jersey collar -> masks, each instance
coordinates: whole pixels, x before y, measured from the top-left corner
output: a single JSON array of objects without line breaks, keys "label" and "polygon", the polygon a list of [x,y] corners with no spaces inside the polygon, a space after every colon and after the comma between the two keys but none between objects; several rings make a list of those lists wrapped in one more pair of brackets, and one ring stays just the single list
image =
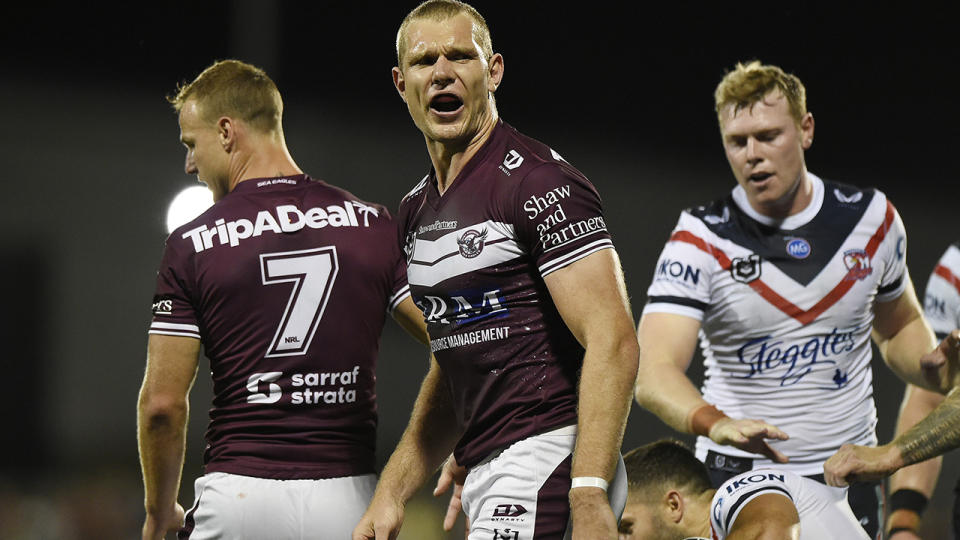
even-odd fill
[{"label": "jersey collar", "polygon": [[781,220],[760,214],[749,203],[744,189],[738,185],[733,189],[732,196],[734,201],[743,212],[753,219],[765,225],[785,230],[794,230],[807,224],[817,215],[822,207],[824,199],[824,185],[822,180],[812,173],[806,172],[813,185],[813,193],[811,201],[805,209],[798,213]]}]

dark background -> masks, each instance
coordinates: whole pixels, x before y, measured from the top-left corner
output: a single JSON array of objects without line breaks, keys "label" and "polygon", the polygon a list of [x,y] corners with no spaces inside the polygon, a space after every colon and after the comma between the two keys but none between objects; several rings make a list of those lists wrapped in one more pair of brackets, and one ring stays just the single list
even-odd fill
[{"label": "dark background", "polygon": [[[285,97],[285,131],[292,154],[305,171],[392,208],[429,167],[423,142],[390,82],[396,28],[413,3],[357,1],[351,3],[224,1],[190,3],[30,3],[6,8],[0,19],[0,335],[5,348],[0,405],[4,420],[0,466],[0,538],[132,538],[143,516],[135,437],[135,403],[143,369],[150,302],[164,238],[166,207],[175,193],[197,181],[185,174],[176,118],[163,98],[216,59],[239,58],[265,67]],[[592,180],[604,198],[605,212],[624,265],[636,317],[640,313],[657,256],[681,209],[725,194],[734,184],[719,143],[711,95],[718,80],[738,61],[758,58],[797,74],[804,81],[817,126],[816,143],[806,156],[809,169],[826,178],[883,189],[896,204],[911,235],[908,262],[920,295],[939,255],[957,236],[957,186],[953,166],[958,141],[955,72],[960,55],[948,16],[937,7],[911,2],[888,12],[874,4],[791,4],[589,3],[564,7],[552,2],[476,2],[491,26],[494,48],[505,55],[506,75],[497,95],[501,116],[525,133],[548,143]],[[401,433],[426,364],[422,349],[388,322],[380,362],[380,463],[384,462]],[[195,390],[181,503],[190,504],[211,390],[204,362]],[[903,387],[878,360],[875,372],[881,441],[889,440]],[[926,522],[929,538],[945,538],[952,486],[960,470],[951,455]],[[425,490],[411,505],[403,539],[439,538],[439,517]],[[671,434],[664,425],[644,411],[632,411],[624,449]],[[697,359],[690,375],[701,377]]]}]

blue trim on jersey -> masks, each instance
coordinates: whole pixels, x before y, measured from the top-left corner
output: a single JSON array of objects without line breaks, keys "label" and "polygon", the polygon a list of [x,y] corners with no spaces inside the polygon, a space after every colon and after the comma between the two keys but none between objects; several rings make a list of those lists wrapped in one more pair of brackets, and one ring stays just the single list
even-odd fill
[{"label": "blue trim on jersey", "polygon": [[681,305],[694,308],[705,312],[709,305],[707,303],[684,297],[676,296],[650,296],[647,303],[669,303]]},{"label": "blue trim on jersey", "polygon": [[903,281],[903,274],[894,281],[888,285],[882,286],[879,287],[877,293],[879,295],[887,294],[895,290],[900,287]]},{"label": "blue trim on jersey", "polygon": [[769,491],[777,491],[781,492],[785,495],[793,502],[793,498],[786,489],[776,486],[765,486],[744,494],[730,507],[724,527],[725,530],[729,533],[731,524],[734,516],[735,516],[740,505],[744,504],[744,500],[760,492]]},{"label": "blue trim on jersey", "polygon": [[[793,230],[783,230],[757,222],[743,211],[736,203],[731,195],[687,211],[705,224],[708,229],[718,236],[731,241],[759,255],[764,261],[772,264],[802,286],[808,285],[834,257],[861,220],[876,194],[874,189],[863,189],[824,180],[824,194],[822,206],[816,215],[806,224]],[[792,257],[787,248],[800,239],[809,246],[809,254],[801,258]]]}]

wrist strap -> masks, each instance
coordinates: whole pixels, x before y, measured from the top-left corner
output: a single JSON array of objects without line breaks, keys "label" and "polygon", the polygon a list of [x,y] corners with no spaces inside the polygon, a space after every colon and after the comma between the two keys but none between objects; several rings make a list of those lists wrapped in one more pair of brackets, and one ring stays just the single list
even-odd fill
[{"label": "wrist strap", "polygon": [[716,422],[728,416],[711,404],[705,404],[691,411],[689,418],[688,425],[691,433],[702,436],[709,437],[710,430]]},{"label": "wrist strap", "polygon": [[922,493],[918,491],[910,489],[899,489],[889,496],[889,513],[902,509],[910,510],[916,513],[919,518],[922,515],[928,503],[928,498]]},{"label": "wrist strap", "polygon": [[581,477],[573,477],[571,480],[571,489],[583,487],[594,487],[602,489],[603,491],[607,491],[608,487],[608,483],[605,479],[598,477],[592,477],[585,476]]}]

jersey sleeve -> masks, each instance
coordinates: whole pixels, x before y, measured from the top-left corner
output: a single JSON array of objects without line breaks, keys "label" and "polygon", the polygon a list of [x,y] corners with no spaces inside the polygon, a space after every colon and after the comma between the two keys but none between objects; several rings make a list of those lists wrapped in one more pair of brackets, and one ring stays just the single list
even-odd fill
[{"label": "jersey sleeve", "polygon": [[684,315],[701,321],[711,299],[711,279],[717,263],[712,255],[700,247],[697,234],[684,226],[693,218],[687,214],[683,214],[663,249],[655,267],[652,281],[647,292],[648,300],[643,310],[643,314],[657,312]]},{"label": "jersey sleeve", "polygon": [[905,228],[899,214],[888,200],[887,216],[890,221],[890,226],[883,240],[878,254],[883,262],[883,270],[877,294],[877,301],[886,302],[896,299],[904,292],[908,281],[907,276],[906,256],[907,240]]},{"label": "jersey sleeve", "polygon": [[152,306],[153,317],[148,333],[153,334],[190,337],[201,339],[201,334],[193,296],[194,288],[191,284],[190,260],[184,251],[177,248],[178,244],[175,239],[176,232],[167,240],[157,279],[155,293]]},{"label": "jersey sleeve", "polygon": [[[410,296],[410,289],[407,280],[407,274],[406,257],[402,247],[396,242],[390,243],[394,248],[394,255],[395,263],[392,276],[393,280],[388,305],[388,312],[392,314],[396,308],[406,297]],[[398,223],[394,220],[395,225]]]},{"label": "jersey sleeve", "polygon": [[713,531],[720,538],[726,537],[743,508],[756,497],[767,493],[779,494],[788,498],[796,504],[794,488],[788,480],[787,473],[770,469],[758,469],[733,477],[722,484],[715,494],[711,504],[710,520]]},{"label": "jersey sleeve", "polygon": [[516,212],[514,217],[515,231],[521,243],[529,247],[529,251],[542,277],[600,250],[614,248],[603,216],[600,197],[593,185],[581,175],[570,169],[559,164],[548,163],[531,170],[520,183],[517,193]]},{"label": "jersey sleeve", "polygon": [[942,339],[953,330],[960,327],[960,243],[949,246],[935,267],[928,281],[925,294],[925,316],[938,337]]}]

